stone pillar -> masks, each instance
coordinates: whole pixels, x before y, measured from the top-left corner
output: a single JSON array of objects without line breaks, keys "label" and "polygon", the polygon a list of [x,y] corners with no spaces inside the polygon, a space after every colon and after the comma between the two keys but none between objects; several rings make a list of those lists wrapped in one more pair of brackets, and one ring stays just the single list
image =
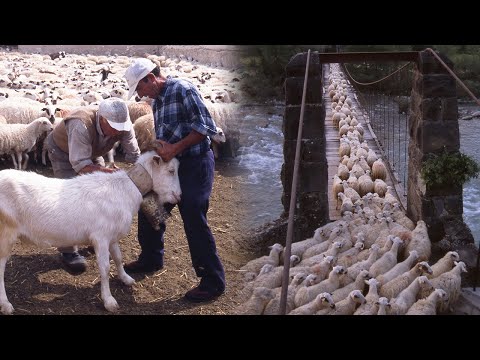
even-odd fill
[{"label": "stone pillar", "polygon": [[[298,241],[312,236],[315,229],[329,221],[328,195],[328,177],[325,140],[325,130],[324,125],[325,109],[322,103],[323,92],[322,87],[322,71],[317,52],[311,52],[307,93],[304,113],[301,150],[296,204],[294,241]],[[289,210],[292,180],[297,141],[298,125],[300,117],[302,96],[305,72],[307,53],[301,53],[293,56],[286,68],[285,94],[286,98],[286,105],[283,125],[284,141],[284,162],[281,175],[283,187],[282,203],[286,214]]]},{"label": "stone pillar", "polygon": [[[411,97],[411,108],[409,120],[409,131],[410,135],[408,171],[409,175],[408,188],[408,203],[407,214],[413,221],[424,220],[428,226],[431,242],[438,242],[443,239],[453,244],[454,249],[460,243],[473,243],[473,236],[463,220],[463,198],[462,187],[440,189],[428,187],[421,178],[420,171],[429,154],[441,154],[444,148],[449,152],[457,152],[460,148],[460,138],[458,122],[458,112],[456,88],[456,81],[429,51],[421,51],[419,57]],[[450,60],[440,55],[443,61],[452,69],[453,65]]]}]

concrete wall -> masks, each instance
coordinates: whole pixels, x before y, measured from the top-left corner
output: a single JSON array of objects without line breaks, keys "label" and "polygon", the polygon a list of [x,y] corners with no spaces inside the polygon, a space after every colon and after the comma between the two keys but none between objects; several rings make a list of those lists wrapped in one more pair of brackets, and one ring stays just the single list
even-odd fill
[{"label": "concrete wall", "polygon": [[[322,71],[317,52],[312,52],[309,67],[309,76],[302,132],[302,142],[299,169],[296,205],[294,241],[298,241],[312,236],[315,229],[329,222],[328,193],[328,178],[324,121],[325,117],[325,109],[322,103],[323,98],[322,87]],[[284,162],[281,175],[283,187],[282,203],[287,214],[289,210],[292,181],[299,122],[307,53],[302,53],[295,56],[291,59],[286,69],[286,80],[285,84],[286,106],[283,126],[284,138]]]},{"label": "concrete wall", "polygon": [[178,56],[183,55],[204,64],[219,65],[228,68],[234,68],[238,66],[240,53],[245,49],[241,46],[225,45],[18,45],[18,51],[28,53],[37,53],[46,54],[58,51],[64,51],[68,53],[102,55],[111,55],[116,54],[130,56],[142,56],[146,53],[159,55]]}]

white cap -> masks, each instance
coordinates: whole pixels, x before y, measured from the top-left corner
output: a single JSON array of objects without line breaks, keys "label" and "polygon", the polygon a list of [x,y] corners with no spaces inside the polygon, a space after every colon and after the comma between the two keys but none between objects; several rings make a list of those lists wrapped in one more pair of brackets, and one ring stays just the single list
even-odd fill
[{"label": "white cap", "polygon": [[104,100],[99,104],[98,115],[104,117],[108,122],[111,127],[119,131],[130,131],[132,124],[129,114],[127,105],[124,101],[118,98],[111,98]]},{"label": "white cap", "polygon": [[136,91],[136,88],[140,80],[142,79],[156,67],[154,63],[148,59],[144,58],[139,58],[134,60],[134,62],[127,69],[124,76],[127,81],[129,89],[127,100],[131,98]]}]

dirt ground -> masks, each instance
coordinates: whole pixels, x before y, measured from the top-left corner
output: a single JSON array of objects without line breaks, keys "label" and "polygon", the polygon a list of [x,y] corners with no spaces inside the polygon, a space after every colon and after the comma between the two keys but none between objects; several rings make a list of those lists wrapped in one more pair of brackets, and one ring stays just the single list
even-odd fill
[{"label": "dirt ground", "polygon": [[[250,236],[251,229],[246,229],[242,220],[248,215],[248,190],[239,181],[241,175],[231,171],[231,166],[228,160],[219,160],[216,164],[214,186],[208,214],[209,224],[215,237],[218,251],[226,272],[226,292],[214,302],[200,304],[193,304],[183,299],[185,292],[197,285],[199,280],[196,276],[191,264],[190,254],[180,215],[176,207],[172,212],[172,217],[167,220],[167,224],[164,268],[158,272],[142,275],[133,274],[136,282],[132,287],[125,286],[116,276],[116,268],[111,259],[110,284],[112,293],[119,304],[121,310],[116,314],[129,315],[161,315],[165,314],[194,315],[233,314],[232,310],[238,305],[239,292],[243,286],[242,278],[237,270],[250,259],[257,257],[238,246]],[[107,315],[100,297],[100,285],[99,274],[95,256],[84,247],[79,250],[86,257],[88,265],[87,271],[79,275],[73,275],[64,270],[58,251],[54,248],[39,248],[17,242],[6,268],[5,281],[7,295],[15,310],[14,314],[23,315],[45,314],[66,315]],[[136,260],[141,250],[137,240],[137,220],[135,216],[128,236],[120,240],[124,263]],[[29,170],[36,171],[46,176],[54,176],[50,167],[30,165]],[[76,211],[82,211],[81,203]],[[124,163],[116,161],[121,168]],[[6,168],[1,163],[0,169]]]}]

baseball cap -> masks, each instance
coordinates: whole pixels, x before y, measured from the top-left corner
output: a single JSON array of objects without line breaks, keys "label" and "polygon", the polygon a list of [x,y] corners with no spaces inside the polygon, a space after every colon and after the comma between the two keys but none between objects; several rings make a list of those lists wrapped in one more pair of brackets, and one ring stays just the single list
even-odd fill
[{"label": "baseball cap", "polygon": [[104,117],[108,122],[111,127],[119,131],[130,131],[132,124],[129,114],[127,105],[123,100],[116,98],[110,98],[100,102],[98,110],[98,115]]},{"label": "baseball cap", "polygon": [[142,79],[156,67],[154,63],[148,59],[144,58],[139,58],[134,60],[134,61],[127,69],[124,76],[127,81],[129,89],[127,100],[131,98],[135,92],[138,84],[141,79]]}]

